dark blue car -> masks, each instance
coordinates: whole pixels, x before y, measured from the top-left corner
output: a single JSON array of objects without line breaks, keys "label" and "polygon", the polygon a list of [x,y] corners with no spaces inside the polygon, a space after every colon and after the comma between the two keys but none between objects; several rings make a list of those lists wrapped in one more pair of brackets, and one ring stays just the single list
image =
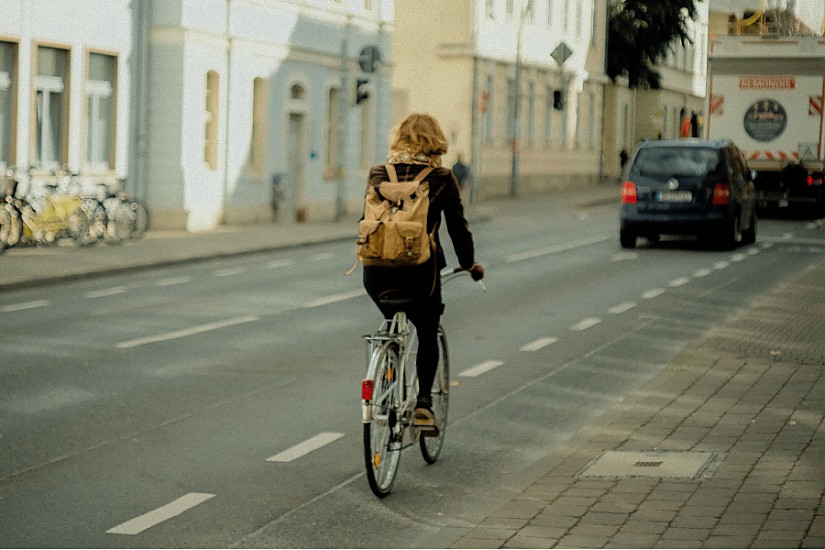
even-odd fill
[{"label": "dark blue car", "polygon": [[712,245],[724,249],[732,249],[739,245],[755,242],[757,225],[756,206],[756,194],[751,176],[742,153],[731,140],[649,140],[640,144],[629,163],[622,191],[620,241],[623,248],[635,248],[639,236],[656,243],[662,235],[695,235]]}]

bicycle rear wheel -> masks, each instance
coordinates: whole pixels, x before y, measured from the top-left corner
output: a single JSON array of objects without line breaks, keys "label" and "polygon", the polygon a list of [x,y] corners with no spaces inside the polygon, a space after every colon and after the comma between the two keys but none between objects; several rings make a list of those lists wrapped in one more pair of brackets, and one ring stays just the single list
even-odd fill
[{"label": "bicycle rear wheel", "polygon": [[[398,421],[397,412],[399,407],[398,396],[398,377],[397,368],[399,361],[397,345],[389,344],[375,350],[371,359],[370,372],[374,372],[374,386],[372,403],[373,412],[371,421],[363,424],[363,434],[365,465],[368,482],[373,493],[381,499],[388,495],[394,482],[400,461],[402,433],[395,428]],[[375,369],[371,369],[374,363]]]},{"label": "bicycle rear wheel", "polygon": [[434,379],[431,395],[433,412],[440,425],[439,435],[435,437],[420,436],[420,447],[424,460],[429,464],[435,463],[442,449],[448,420],[450,379],[449,358],[446,334],[442,327],[439,327],[438,339],[439,347],[439,362]]}]

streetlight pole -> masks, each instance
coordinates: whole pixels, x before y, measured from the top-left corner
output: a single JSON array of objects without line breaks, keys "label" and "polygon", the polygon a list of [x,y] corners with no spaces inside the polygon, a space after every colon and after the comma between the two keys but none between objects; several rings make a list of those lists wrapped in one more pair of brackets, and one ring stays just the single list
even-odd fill
[{"label": "streetlight pole", "polygon": [[525,19],[531,6],[532,0],[527,0],[522,9],[519,22],[517,38],[514,81],[513,116],[513,134],[511,142],[512,147],[511,166],[511,179],[510,194],[511,198],[515,198],[518,193],[519,159],[520,119],[520,94],[522,33]]}]

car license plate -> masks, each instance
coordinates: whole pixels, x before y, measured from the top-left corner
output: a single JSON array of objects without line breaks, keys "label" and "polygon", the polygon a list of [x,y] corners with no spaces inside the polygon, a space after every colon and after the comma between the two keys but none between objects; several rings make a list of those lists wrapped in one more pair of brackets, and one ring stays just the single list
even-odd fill
[{"label": "car license plate", "polygon": [[692,193],[689,191],[670,191],[668,192],[661,192],[657,193],[657,200],[661,202],[690,202],[692,199]]}]

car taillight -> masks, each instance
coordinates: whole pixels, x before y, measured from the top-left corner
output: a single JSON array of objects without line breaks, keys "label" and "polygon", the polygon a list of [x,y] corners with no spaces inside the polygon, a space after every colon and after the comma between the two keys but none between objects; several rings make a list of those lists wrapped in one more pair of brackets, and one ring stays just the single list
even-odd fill
[{"label": "car taillight", "polygon": [[373,396],[374,384],[374,380],[363,380],[362,382],[361,395],[361,399],[367,401],[371,401]]},{"label": "car taillight", "polygon": [[635,183],[629,181],[625,181],[623,185],[622,192],[622,204],[637,204],[637,192]]},{"label": "car taillight", "polygon": [[713,205],[725,205],[729,204],[730,198],[730,193],[729,186],[724,183],[716,183],[713,193],[712,202]]}]

